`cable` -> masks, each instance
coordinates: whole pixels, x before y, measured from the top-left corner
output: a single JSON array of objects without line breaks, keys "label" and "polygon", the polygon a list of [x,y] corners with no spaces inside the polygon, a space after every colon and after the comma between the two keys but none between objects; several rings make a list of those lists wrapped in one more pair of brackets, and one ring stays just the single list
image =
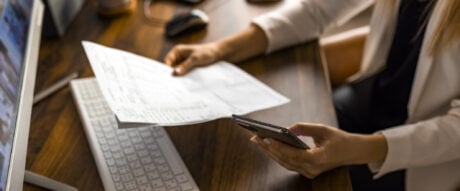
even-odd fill
[{"label": "cable", "polygon": [[[144,0],[143,7],[143,11],[144,19],[146,20],[148,24],[159,27],[163,27],[168,21],[160,18],[156,18],[151,15],[150,7],[151,7],[153,0]],[[217,9],[226,3],[229,0],[221,0],[216,3],[205,4],[202,9],[204,12],[208,14]]]},{"label": "cable", "polygon": [[143,11],[144,19],[149,22],[147,22],[147,23],[154,26],[163,27],[166,22],[167,24],[167,20],[162,19],[153,17],[151,15],[150,7],[152,3],[153,0],[144,0],[143,7]]}]

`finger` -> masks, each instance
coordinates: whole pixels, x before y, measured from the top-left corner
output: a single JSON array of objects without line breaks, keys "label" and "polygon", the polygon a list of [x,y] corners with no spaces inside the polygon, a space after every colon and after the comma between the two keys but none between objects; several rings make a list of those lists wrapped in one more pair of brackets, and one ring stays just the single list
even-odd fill
[{"label": "finger", "polygon": [[303,169],[305,168],[302,164],[308,164],[308,161],[307,163],[303,160],[297,159],[298,158],[292,156],[284,155],[278,152],[272,152],[274,151],[269,149],[273,141],[274,140],[268,141],[270,139],[262,139],[258,136],[254,136],[250,139],[260,144],[264,150],[266,150],[269,156],[278,163],[285,168],[289,170],[298,172],[309,178],[315,177],[312,175],[314,174],[309,173],[308,169]]},{"label": "finger", "polygon": [[263,139],[260,137],[256,135],[252,137],[251,140],[252,141],[253,141],[259,144],[263,149],[268,150],[269,143],[270,144],[272,143],[267,139]]},{"label": "finger", "polygon": [[190,49],[183,45],[177,45],[167,54],[164,60],[165,64],[166,64],[172,67],[177,65],[186,59],[187,57],[190,53]]},{"label": "finger", "polygon": [[313,179],[318,175],[316,174],[311,173],[308,169],[300,169],[298,172],[305,177],[309,179]]},{"label": "finger", "polygon": [[274,140],[270,139],[271,144],[267,147],[269,152],[271,152],[276,155],[280,157],[285,158],[285,160],[291,161],[291,163],[302,163],[307,162],[311,160],[309,154],[308,156],[307,150],[301,149],[296,148],[281,142]]},{"label": "finger", "polygon": [[309,165],[309,163],[299,163],[299,161],[295,161],[289,160],[288,161],[286,157],[278,156],[271,152],[268,152],[268,155],[279,164],[285,168],[291,171],[295,171],[308,178],[311,179],[315,178],[318,175],[313,173],[313,166]]},{"label": "finger", "polygon": [[298,171],[299,169],[294,166],[297,166],[292,164],[292,163],[286,161],[282,158],[270,152],[268,152],[268,155],[279,164],[285,168],[292,171]]},{"label": "finger", "polygon": [[[278,163],[285,168],[289,170],[296,171],[298,170],[297,166],[299,165],[294,162],[290,160],[286,160],[286,157],[280,155],[276,153],[272,152],[266,148],[264,148],[264,149],[270,157]],[[260,142],[260,139],[259,140]]]},{"label": "finger", "polygon": [[326,126],[321,124],[307,123],[297,123],[288,128],[292,133],[298,136],[300,135],[307,136],[318,137],[326,135],[329,131],[330,130],[329,127]]},{"label": "finger", "polygon": [[177,59],[178,50],[177,47],[174,47],[174,48],[170,50],[167,54],[164,59],[165,64],[172,67],[178,62]]},{"label": "finger", "polygon": [[176,61],[176,59],[177,59],[175,54],[177,53],[173,52],[169,52],[164,59],[164,63],[169,66],[172,67],[175,65]]},{"label": "finger", "polygon": [[267,138],[263,139],[256,135],[251,138],[251,141],[255,141],[257,143],[265,150],[272,155],[276,157],[285,161],[289,161],[292,164],[314,163],[318,159],[317,155],[320,154],[320,149],[314,148],[306,150],[300,149],[295,148],[283,143],[272,139]]},{"label": "finger", "polygon": [[179,64],[179,65],[174,68],[173,74],[177,76],[181,76],[184,75],[194,68],[195,64],[194,60],[190,58],[188,58],[183,62]]}]

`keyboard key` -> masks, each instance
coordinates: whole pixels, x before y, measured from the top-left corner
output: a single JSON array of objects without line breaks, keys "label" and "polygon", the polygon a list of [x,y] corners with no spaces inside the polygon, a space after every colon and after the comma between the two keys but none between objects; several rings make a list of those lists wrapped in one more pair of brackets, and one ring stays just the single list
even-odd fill
[{"label": "keyboard key", "polygon": [[148,156],[141,158],[141,162],[145,165],[152,163],[152,158],[151,158]]},{"label": "keyboard key", "polygon": [[121,177],[122,181],[127,182],[133,180],[134,177],[130,174],[122,174]]},{"label": "keyboard key", "polygon": [[110,166],[109,169],[109,171],[113,174],[117,173],[118,172],[118,168],[115,166]]},{"label": "keyboard key", "polygon": [[159,178],[159,176],[158,172],[154,171],[153,172],[151,171],[147,173],[149,179],[151,179],[151,180]]},{"label": "keyboard key", "polygon": [[147,171],[155,171],[156,169],[155,164],[152,163],[152,164],[145,165],[144,167],[146,170]]},{"label": "keyboard key", "polygon": [[141,166],[141,165],[140,161],[132,161],[134,162],[130,162],[129,164],[131,168],[135,169],[136,168],[140,168]]},{"label": "keyboard key", "polygon": [[136,154],[135,153],[131,153],[133,154],[127,155],[127,160],[128,162],[132,162],[138,160],[138,158]]},{"label": "keyboard key", "polygon": [[187,182],[185,183],[184,183],[180,185],[183,191],[192,190],[193,188],[193,186],[189,183],[191,182]]},{"label": "keyboard key", "polygon": [[165,171],[167,172],[163,172],[161,175],[162,179],[164,180],[168,180],[173,178],[174,177],[170,171]]},{"label": "keyboard key", "polygon": [[141,191],[152,191],[152,186],[151,188],[150,184],[143,184],[145,185],[141,185],[139,186],[140,190]]},{"label": "keyboard key", "polygon": [[179,175],[175,178],[181,183],[186,182],[188,179],[186,175],[184,174],[180,174],[182,175]]},{"label": "keyboard key", "polygon": [[124,148],[131,146],[131,143],[127,140],[123,141],[121,141],[121,146]]},{"label": "keyboard key", "polygon": [[133,147],[131,146],[124,148],[124,151],[125,153],[130,155],[131,154],[135,154],[135,151]]},{"label": "keyboard key", "polygon": [[144,144],[142,143],[140,144],[135,144],[134,148],[139,151],[140,150],[145,150],[145,151],[143,152],[148,152],[146,151],[145,148],[146,148]]},{"label": "keyboard key", "polygon": [[116,189],[119,190],[123,190],[124,188],[123,183],[119,182],[115,182],[115,184],[114,184]]},{"label": "keyboard key", "polygon": [[130,170],[128,166],[120,166],[119,168],[119,172],[122,174],[130,173]]},{"label": "keyboard key", "polygon": [[170,180],[169,180],[165,182],[167,189],[170,189],[177,186],[177,184],[176,180],[172,179]]},{"label": "keyboard key", "polygon": [[145,175],[145,173],[143,169],[142,168],[138,168],[138,169],[133,170],[133,172],[136,177]]},{"label": "keyboard key", "polygon": [[101,145],[101,150],[104,151],[109,151],[110,147],[107,145]]},{"label": "keyboard key", "polygon": [[154,187],[159,187],[163,186],[163,182],[159,179],[155,179],[157,180],[154,180],[151,182]]},{"label": "keyboard key", "polygon": [[154,161],[156,164],[162,164],[166,162],[164,158],[155,158]]},{"label": "keyboard key", "polygon": [[144,176],[140,177],[138,177],[137,180],[137,184],[142,185],[143,184],[147,184],[149,182],[147,178]]},{"label": "keyboard key", "polygon": [[162,188],[155,188],[154,191],[166,191],[166,188],[160,187]]},{"label": "keyboard key", "polygon": [[161,164],[163,165],[158,165],[158,170],[161,172],[165,172],[169,170],[169,168],[167,164]]},{"label": "keyboard key", "polygon": [[118,174],[112,174],[112,178],[114,182],[119,182],[121,179],[120,175]]},{"label": "keyboard key", "polygon": [[130,182],[126,182],[125,185],[124,185],[127,190],[133,190],[137,188],[137,185],[135,181],[128,181]]},{"label": "keyboard key", "polygon": [[141,157],[146,157],[148,154],[147,150],[137,150],[137,154]]}]

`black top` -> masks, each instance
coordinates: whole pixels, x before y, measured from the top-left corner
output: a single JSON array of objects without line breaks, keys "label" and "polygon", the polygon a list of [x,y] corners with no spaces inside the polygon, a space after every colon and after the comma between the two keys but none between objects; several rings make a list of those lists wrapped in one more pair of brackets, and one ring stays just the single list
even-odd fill
[{"label": "black top", "polygon": [[402,124],[407,120],[407,108],[412,86],[414,76],[429,17],[432,8],[435,1],[429,0],[402,0],[400,5],[397,25],[393,42],[387,60],[386,67],[381,73],[377,74],[372,94],[372,120],[380,129]]}]

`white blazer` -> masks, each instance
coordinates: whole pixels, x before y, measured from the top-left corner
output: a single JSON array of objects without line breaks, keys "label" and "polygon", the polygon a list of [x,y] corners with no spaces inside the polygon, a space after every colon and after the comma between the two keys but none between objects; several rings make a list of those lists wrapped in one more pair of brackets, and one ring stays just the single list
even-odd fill
[{"label": "white blazer", "polygon": [[[406,178],[406,190],[413,191],[435,190],[439,191],[460,189],[460,42],[454,42],[452,46],[432,56],[429,51],[434,32],[439,22],[447,0],[438,0],[428,23],[415,75],[408,107],[408,119],[406,124],[382,131],[388,142],[388,153],[385,160],[382,164],[369,164],[370,168],[376,173],[375,178],[399,169],[407,169]],[[290,3],[278,10],[256,18],[252,21],[263,29],[269,40],[268,53],[281,48],[316,38],[328,27],[341,24],[359,12],[373,4],[374,0],[297,0]],[[364,55],[360,71],[353,78],[363,78],[375,74],[384,68],[395,31],[400,0],[398,0],[393,9],[384,9],[383,0],[377,0],[375,3],[370,32],[366,42]],[[456,23],[458,28],[460,23]]]}]

